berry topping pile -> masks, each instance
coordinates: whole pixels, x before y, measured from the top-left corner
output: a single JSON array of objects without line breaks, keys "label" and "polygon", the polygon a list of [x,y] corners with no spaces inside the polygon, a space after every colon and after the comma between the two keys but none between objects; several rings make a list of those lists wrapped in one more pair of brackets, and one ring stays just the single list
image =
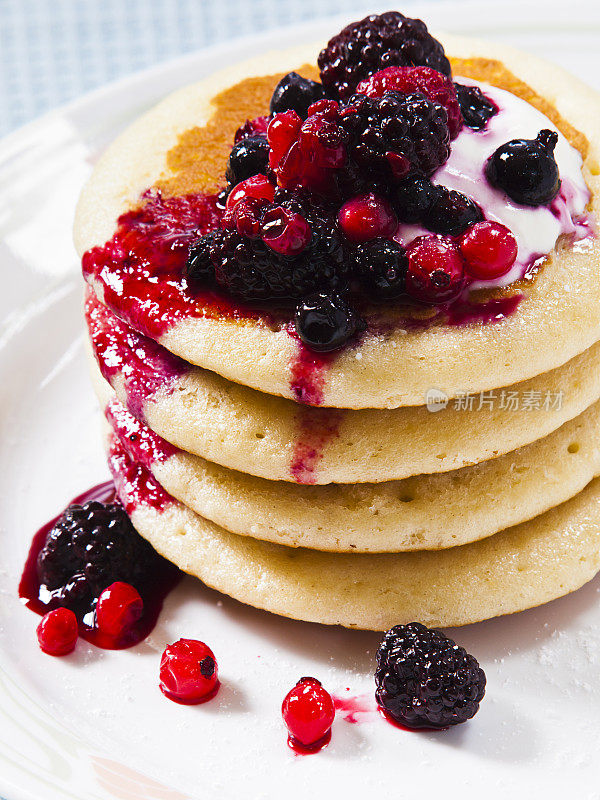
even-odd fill
[{"label": "berry topping pile", "polygon": [[409,728],[444,728],[467,721],[474,716],[485,693],[486,677],[475,658],[439,631],[429,629],[418,623],[394,626],[386,633],[377,653],[376,686],[376,698],[380,708],[396,722]]},{"label": "berry topping pile", "polygon": [[282,716],[289,733],[290,745],[294,746],[298,743],[306,748],[319,749],[319,745],[325,744],[335,717],[335,709],[333,699],[316,678],[310,677],[305,677],[300,679],[296,685],[285,697],[282,704]]},{"label": "berry topping pile", "polygon": [[373,15],[349,25],[330,40],[318,57],[322,83],[331,96],[345,99],[352,95],[361,80],[389,66],[426,66],[450,76],[451,69],[442,45],[428,33],[426,25],[420,20],[408,18],[398,12],[391,11],[380,15]]},{"label": "berry topping pile", "polygon": [[[265,114],[244,121],[235,132],[220,193],[164,196],[156,187],[144,193],[141,206],[119,217],[119,227],[110,242],[87,251],[81,262],[86,280],[100,283],[106,305],[120,311],[129,323],[156,339],[177,319],[219,311],[257,315],[272,309],[294,323],[297,336],[310,349],[324,353],[340,348],[367,328],[364,316],[382,317],[372,304],[394,304],[399,318],[456,319],[452,311],[469,305],[472,282],[487,282],[492,290],[510,273],[512,264],[527,265],[530,253],[519,252],[512,231],[499,230],[473,198],[443,183],[446,176],[461,189],[470,185],[460,171],[468,136],[485,129],[500,109],[479,87],[453,82],[448,58],[422,22],[393,12],[368,17],[344,29],[320,54],[321,83],[292,71],[278,81]],[[561,186],[554,152],[558,134],[543,129],[534,140],[506,141],[475,171],[493,187],[497,204],[507,198],[525,206],[549,205]],[[436,314],[422,314],[421,305],[436,306]]]},{"label": "berry topping pile", "polygon": [[[423,23],[393,12],[369,17],[344,29],[320,54],[321,84],[291,71],[274,88],[268,116],[248,121],[237,131],[227,167],[220,225],[192,243],[183,274],[192,293],[216,288],[250,304],[294,305],[296,334],[308,348],[320,352],[334,351],[367,328],[362,316],[369,303],[425,304],[447,310],[450,303],[466,300],[473,281],[495,282],[507,275],[517,258],[517,242],[510,229],[486,219],[484,211],[471,197],[435,181],[435,174],[444,166],[461,131],[483,131],[500,108],[477,87],[454,82],[442,45],[432,38]],[[557,193],[560,183],[553,153],[557,135],[543,130],[534,141],[516,140],[502,145],[481,168],[492,187],[521,204],[548,204]]]},{"label": "berry topping pile", "polygon": [[139,592],[143,594],[163,560],[136,531],[122,506],[117,503],[103,504],[95,500],[82,505],[70,505],[49,532],[37,560],[37,572],[40,585],[40,595],[49,609],[61,607],[72,610],[81,621],[91,612],[98,611],[97,627],[115,630],[119,626],[123,632],[141,616],[143,606]]},{"label": "berry topping pile", "polygon": [[345,249],[335,209],[329,202],[307,192],[280,190],[271,193],[271,199],[257,197],[252,185],[251,193],[231,202],[230,196],[222,228],[207,234],[192,246],[186,269],[188,281],[203,284],[210,281],[245,301],[260,301],[278,299],[297,301],[320,288],[332,290],[346,282]]},{"label": "berry topping pile", "polygon": [[537,206],[548,203],[556,197],[560,188],[560,183],[558,167],[553,154],[558,140],[557,133],[544,129],[533,140],[521,139],[511,140],[496,150],[486,164],[486,177],[491,184],[505,191],[508,196],[517,203],[524,205]]}]

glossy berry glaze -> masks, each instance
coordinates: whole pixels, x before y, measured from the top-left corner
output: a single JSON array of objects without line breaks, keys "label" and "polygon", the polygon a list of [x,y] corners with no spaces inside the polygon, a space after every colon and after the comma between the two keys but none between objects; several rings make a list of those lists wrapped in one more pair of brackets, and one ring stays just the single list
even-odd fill
[{"label": "glossy berry glaze", "polygon": [[157,339],[176,322],[191,317],[233,317],[245,315],[238,305],[209,291],[199,293],[191,291],[182,275],[190,244],[201,234],[216,227],[223,216],[217,205],[217,195],[193,195],[164,199],[158,191],[148,191],[142,197],[142,206],[119,217],[117,229],[111,240],[101,247],[96,247],[83,254],[82,265],[84,277],[100,286],[105,305],[134,328],[149,337]]},{"label": "glossy berry glaze", "polygon": [[125,409],[123,405],[115,398],[108,403],[105,410],[105,416],[119,442],[130,458],[149,471],[154,463],[164,463],[170,457],[182,451],[159,436]]},{"label": "glossy berry glaze", "polygon": [[[178,452],[178,448],[170,444],[144,425],[144,402],[158,391],[171,391],[176,380],[193,367],[148,338],[143,336],[115,317],[98,300],[89,289],[86,301],[86,315],[94,354],[102,374],[110,384],[118,374],[124,376],[127,395],[127,410],[116,400],[109,403],[106,410],[107,418],[128,454],[148,470],[154,462],[161,462]],[[317,467],[327,442],[336,436],[343,414],[337,410],[300,408],[298,412],[297,435],[290,464],[290,474],[297,483],[314,484]],[[299,348],[300,355],[292,368],[292,384],[296,389],[297,401],[303,405],[319,406],[322,402],[325,371],[334,355],[313,353],[306,348]]]},{"label": "glossy berry glaze", "polygon": [[[84,620],[79,619],[79,632],[80,636],[98,647],[109,649],[121,649],[133,646],[147,637],[156,624],[165,598],[180,580],[181,572],[166,560],[162,559],[156,561],[156,571],[149,582],[152,586],[152,592],[145,591],[143,597],[144,611],[142,617],[127,634],[125,638],[116,638],[100,631],[96,625],[87,615]],[[49,607],[40,596],[40,583],[37,570],[38,556],[44,545],[48,534],[59,520],[61,514],[42,526],[34,536],[19,585],[19,595],[28,608],[43,616],[49,611]],[[109,481],[98,485],[75,497],[71,504],[82,505],[91,501],[111,503],[116,501],[115,483]],[[158,493],[138,479],[136,485],[136,496],[152,503],[165,502],[165,498],[160,498]],[[118,457],[118,453],[111,453],[111,457]],[[131,479],[136,480],[132,473]]]}]

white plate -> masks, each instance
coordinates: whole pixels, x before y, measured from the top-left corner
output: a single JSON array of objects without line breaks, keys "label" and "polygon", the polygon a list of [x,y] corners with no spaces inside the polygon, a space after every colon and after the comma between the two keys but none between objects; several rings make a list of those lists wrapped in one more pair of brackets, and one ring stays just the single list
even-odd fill
[{"label": "white plate", "polygon": [[[77,493],[107,476],[96,427],[100,419],[88,385],[81,347],[81,282],[70,240],[71,219],[76,195],[98,152],[113,135],[143,109],[170,90],[209,72],[216,63],[244,58],[261,48],[326,37],[341,26],[339,21],[280,32],[200,53],[108,87],[9,136],[0,146],[0,316],[5,320],[0,347],[0,476],[0,793],[8,800],[185,800],[210,794],[219,798],[305,798],[308,792],[358,799],[368,790],[382,797],[487,797],[599,798],[600,696],[597,668],[600,655],[599,580],[575,594],[537,610],[456,631],[456,637],[478,656],[488,675],[488,694],[476,719],[450,732],[413,734],[397,730],[372,713],[359,715],[358,725],[337,717],[330,746],[320,754],[297,759],[288,749],[279,711],[282,697],[300,675],[315,674],[336,694],[373,696],[372,660],[379,636],[283,620],[224,598],[188,578],[170,597],[155,632],[143,645],[126,652],[103,652],[81,642],[74,655],[60,660],[42,655],[34,637],[38,618],[19,604],[16,586],[33,532]],[[600,88],[599,13],[595,3],[572,3],[565,9],[545,3],[456,3],[418,8],[433,26],[507,41],[563,63]],[[157,689],[158,661],[164,645],[182,636],[203,638],[214,648],[220,664],[223,687],[214,702],[193,709],[168,702]]]}]

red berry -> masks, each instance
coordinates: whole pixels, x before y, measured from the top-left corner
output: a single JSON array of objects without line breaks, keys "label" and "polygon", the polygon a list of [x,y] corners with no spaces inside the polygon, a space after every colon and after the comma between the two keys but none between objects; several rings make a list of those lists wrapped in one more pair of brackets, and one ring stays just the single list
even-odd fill
[{"label": "red berry", "polygon": [[405,287],[408,294],[421,302],[436,304],[454,299],[462,290],[464,282],[464,268],[463,259],[452,240],[438,235],[420,236],[412,242],[407,249],[408,267],[405,280]]},{"label": "red berry", "polygon": [[260,238],[261,220],[264,211],[270,204],[268,200],[251,197],[244,197],[236,203],[233,209],[227,210],[222,219],[222,228],[236,229],[240,235],[253,239]]},{"label": "red berry", "polygon": [[272,169],[276,169],[293,144],[296,140],[303,122],[300,116],[294,110],[290,110],[275,115],[268,126],[267,136],[270,147],[269,165]]},{"label": "red berry", "polygon": [[130,584],[123,582],[114,582],[100,594],[96,608],[96,623],[99,630],[103,633],[117,639],[121,638],[132,629],[136,622],[142,617],[144,608],[143,601],[138,591]]},{"label": "red berry", "polygon": [[455,88],[451,78],[429,67],[423,66],[404,67],[390,66],[361,81],[357,88],[357,93],[377,98],[389,91],[398,91],[405,94],[415,92],[422,94],[428,99],[441,105],[446,109],[448,116],[448,126],[452,140],[458,135],[463,123],[463,119]]},{"label": "red berry", "polygon": [[201,641],[186,639],[181,639],[166,648],[162,656],[160,666],[160,687],[163,693],[169,698],[185,704],[197,704],[210,697],[218,685],[218,670],[215,656],[209,647]]},{"label": "red berry", "polygon": [[78,621],[73,611],[64,607],[60,607],[46,614],[42,619],[37,628],[37,636],[40,647],[45,653],[55,656],[60,656],[68,654],[74,649],[78,636]]},{"label": "red berry", "polygon": [[273,250],[284,255],[294,256],[303,251],[311,240],[311,229],[307,221],[301,215],[279,206],[267,211],[263,216],[261,234],[263,241]]},{"label": "red berry", "polygon": [[260,174],[251,177],[241,182],[234,187],[228,196],[226,206],[227,211],[232,211],[241,200],[247,198],[254,198],[266,200],[272,202],[274,196],[275,188],[269,181],[265,175]]},{"label": "red berry", "polygon": [[469,275],[476,279],[489,280],[501,277],[508,272],[516,260],[518,248],[515,237],[507,227],[499,223],[485,221],[474,224],[462,237],[459,244],[461,252],[466,262],[466,269]]},{"label": "red berry", "polygon": [[396,216],[390,204],[382,198],[371,193],[353,198],[344,204],[339,213],[339,222],[347,238],[354,242],[362,242],[377,238],[389,238],[395,233],[398,223]]},{"label": "red berry", "polygon": [[239,128],[237,130],[234,137],[234,144],[249,136],[266,135],[266,134],[270,120],[269,116],[261,116],[251,120],[248,120]]},{"label": "red berry", "polygon": [[335,710],[332,698],[316,678],[302,678],[286,696],[282,705],[282,716],[291,737],[306,746],[311,745],[319,741],[329,732],[335,717]]}]

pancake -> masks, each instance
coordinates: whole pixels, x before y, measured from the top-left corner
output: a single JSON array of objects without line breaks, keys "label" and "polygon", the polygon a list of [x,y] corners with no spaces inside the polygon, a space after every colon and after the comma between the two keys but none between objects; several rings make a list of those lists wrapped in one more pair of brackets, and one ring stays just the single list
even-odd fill
[{"label": "pancake", "polygon": [[[109,380],[121,402],[160,436],[181,449],[232,469],[272,480],[322,484],[390,481],[422,474],[444,472],[491,459],[542,438],[580,414],[600,397],[600,343],[562,367],[532,380],[496,392],[494,398],[475,396],[470,410],[467,401],[450,401],[445,409],[432,414],[425,406],[383,410],[337,410],[302,407],[292,401],[267,395],[226,380],[214,373],[169,360],[161,347],[133,333],[95,301],[90,318],[90,328],[105,377]],[[511,410],[511,397],[518,399],[519,408]]]},{"label": "pancake", "polygon": [[111,428],[130,457],[147,468],[167,492],[201,516],[231,532],[290,546],[337,552],[395,552],[453,547],[476,541],[534,517],[573,497],[600,473],[600,402],[544,439],[496,459],[448,473],[377,484],[342,484],[323,486],[305,486],[266,480],[232,471],[172,447],[129,414],[119,402],[108,384],[98,377],[97,390]]},{"label": "pancake", "polygon": [[255,607],[292,618],[353,628],[380,630],[416,620],[430,626],[458,626],[534,607],[574,591],[592,578],[600,568],[600,480],[596,480],[570,501],[532,520],[479,542],[445,550],[395,554],[334,554],[299,548],[290,548],[230,533],[206,520],[166,494],[144,469],[131,462],[116,442],[112,440],[109,461],[120,496],[137,530],[164,556],[211,587]]},{"label": "pancake", "polygon": [[[600,337],[600,305],[597,301],[600,243],[596,240],[587,248],[558,247],[533,281],[518,288],[524,296],[516,311],[492,324],[471,323],[459,325],[435,324],[423,327],[370,329],[355,346],[343,350],[318,371],[319,392],[308,402],[342,408],[387,408],[422,404],[427,390],[438,386],[450,396],[510,385],[556,368],[593,345]],[[273,53],[226,70],[174,94],[132,125],[109,149],[97,165],[81,197],[75,222],[75,241],[80,254],[112,237],[119,214],[137,205],[142,192],[155,184],[166,194],[215,189],[224,167],[228,144],[238,123],[265,111],[270,93],[281,74],[303,63],[314,63],[318,46]],[[509,89],[542,110],[584,155],[584,176],[593,194],[591,209],[597,218],[600,184],[597,143],[600,139],[600,101],[593,91],[556,66],[504,46],[448,36],[442,40],[454,60],[455,73]],[[265,317],[221,314],[218,307],[203,316],[181,316],[154,337],[173,353],[237,382],[283,397],[297,397],[295,376],[302,351],[286,324],[275,324]],[[130,314],[131,298],[115,304],[111,307],[144,332],[151,332],[144,304]],[[108,303],[106,285],[97,279],[93,284],[100,298]],[[270,77],[247,79],[248,75]]]}]

